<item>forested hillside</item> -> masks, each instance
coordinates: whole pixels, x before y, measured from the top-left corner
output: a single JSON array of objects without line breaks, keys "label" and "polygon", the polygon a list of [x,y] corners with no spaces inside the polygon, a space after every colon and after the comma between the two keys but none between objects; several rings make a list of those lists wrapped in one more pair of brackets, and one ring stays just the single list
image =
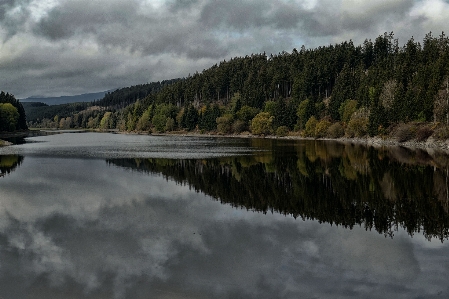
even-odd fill
[{"label": "forested hillside", "polygon": [[52,105],[50,106],[44,103],[38,102],[24,102],[23,106],[25,110],[28,122],[31,123],[38,122],[41,120],[50,119],[54,121],[59,118],[63,118],[70,117],[75,114],[86,109],[91,106],[91,103],[79,102],[81,103],[69,103],[57,105]]},{"label": "forested hillside", "polygon": [[[148,89],[141,92],[142,86],[134,87],[139,92],[129,92],[125,89],[107,95],[92,105],[98,108],[75,113],[63,122],[65,126],[76,127],[80,124],[74,121],[78,113],[88,120],[81,125],[90,128],[158,132],[181,130],[215,131],[221,133],[237,133],[248,131],[254,134],[273,134],[284,135],[294,131],[310,137],[330,137],[376,135],[391,134],[393,130],[403,139],[417,137],[423,140],[433,134],[440,138],[447,138],[449,134],[446,126],[449,121],[448,109],[449,79],[449,40],[443,33],[435,38],[430,32],[421,43],[410,38],[402,47],[392,33],[386,33],[373,41],[367,40],[361,45],[354,45],[352,41],[311,49],[295,49],[290,53],[284,52],[268,56],[264,53],[235,58],[220,63],[182,79],[148,84]],[[408,126],[397,127],[402,123],[408,123]]]},{"label": "forested hillside", "polygon": [[10,132],[18,130],[24,130],[28,129],[26,119],[25,111],[21,103],[12,95],[8,93],[5,94],[2,90],[0,93],[0,132]]},{"label": "forested hillside", "polygon": [[23,103],[26,112],[28,124],[33,127],[58,128],[68,129],[69,128],[98,128],[97,121],[99,117],[103,117],[106,111],[114,112],[132,104],[141,99],[146,98],[149,94],[158,92],[165,87],[181,79],[173,79],[160,82],[156,82],[132,86],[119,89],[112,92],[107,92],[103,98],[90,103],[86,102],[69,103],[57,105],[48,105],[44,103],[36,102]]},{"label": "forested hillside", "polygon": [[156,93],[162,90],[164,87],[174,83],[181,79],[173,79],[160,82],[155,82],[117,89],[116,91],[107,93],[104,98],[98,101],[94,101],[94,105],[111,108],[123,108],[131,104],[135,103],[138,99],[142,99],[148,96],[149,94]]}]

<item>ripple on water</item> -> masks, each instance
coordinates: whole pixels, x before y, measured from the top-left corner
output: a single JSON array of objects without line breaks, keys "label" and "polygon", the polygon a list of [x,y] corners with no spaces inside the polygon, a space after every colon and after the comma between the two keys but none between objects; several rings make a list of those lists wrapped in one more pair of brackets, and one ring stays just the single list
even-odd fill
[{"label": "ripple on water", "polygon": [[27,138],[25,144],[16,145],[0,148],[0,154],[10,154],[36,156],[72,157],[95,158],[164,158],[187,159],[209,158],[238,155],[245,155],[250,154],[256,150],[250,147],[247,140],[243,139],[204,137],[162,136],[140,135],[129,135],[105,133],[66,133],[54,135],[33,137]]}]

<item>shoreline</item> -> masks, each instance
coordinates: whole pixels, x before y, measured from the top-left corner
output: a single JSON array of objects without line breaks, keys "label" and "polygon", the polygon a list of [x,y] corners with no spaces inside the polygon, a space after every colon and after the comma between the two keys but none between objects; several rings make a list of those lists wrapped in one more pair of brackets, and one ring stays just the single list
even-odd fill
[{"label": "shoreline", "polygon": [[30,132],[31,131],[20,131],[16,132],[0,132],[0,147],[12,145],[14,144],[10,142],[3,139],[16,138],[23,138],[29,136]]},{"label": "shoreline", "polygon": [[435,150],[441,151],[449,154],[449,140],[436,140],[432,137],[430,137],[425,141],[421,142],[416,140],[411,140],[404,142],[400,142],[392,138],[383,138],[378,136],[374,137],[350,138],[346,137],[336,138],[322,138],[304,137],[297,135],[278,136],[272,135],[261,136],[252,134],[248,132],[237,134],[200,133],[198,132],[184,132],[180,131],[169,133],[152,133],[144,131],[140,132],[115,132],[121,134],[151,135],[156,136],[174,136],[197,137],[235,138],[246,138],[269,139],[298,140],[327,141],[337,142],[347,144],[359,144],[370,147],[371,146],[375,148],[390,147],[399,147],[412,149]]},{"label": "shoreline", "polygon": [[[248,132],[244,132],[239,134],[222,134],[214,132],[210,132],[204,133],[196,132],[178,131],[162,133],[152,133],[148,131],[132,132],[126,132],[115,130],[107,130],[103,131],[99,130],[87,130],[83,129],[77,130],[53,130],[50,132],[55,134],[60,133],[103,132],[117,134],[144,135],[161,136],[173,136],[196,137],[235,138],[273,139],[296,140],[304,140],[329,141],[342,143],[359,144],[366,146],[371,146],[375,148],[390,147],[400,147],[414,149],[426,149],[443,151],[449,155],[449,140],[437,140],[432,137],[430,137],[425,141],[410,140],[405,142],[400,142],[392,138],[383,138],[378,136],[372,137],[350,138],[345,137],[337,138],[322,138],[304,137],[292,134],[287,136],[265,135],[254,135]],[[2,139],[15,138],[19,138],[26,137],[38,132],[47,132],[46,128],[41,130],[32,130],[17,132],[0,132],[0,146],[12,145],[12,143]]]},{"label": "shoreline", "polygon": [[0,139],[17,138],[27,137],[30,133],[32,131],[18,131],[16,132],[0,132]]},{"label": "shoreline", "polygon": [[0,147],[6,146],[13,145],[12,143],[4,140],[0,139]]}]

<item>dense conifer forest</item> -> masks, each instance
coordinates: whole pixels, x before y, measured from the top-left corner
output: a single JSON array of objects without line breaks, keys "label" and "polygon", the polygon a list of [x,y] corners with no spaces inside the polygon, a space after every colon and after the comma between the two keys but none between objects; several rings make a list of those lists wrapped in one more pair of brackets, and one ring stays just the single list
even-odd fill
[{"label": "dense conifer forest", "polygon": [[225,134],[237,134],[246,131],[256,135],[282,135],[293,134],[308,137],[356,137],[380,135],[393,135],[403,141],[414,138],[424,140],[431,136],[441,139],[449,138],[449,38],[443,33],[436,38],[429,32],[421,43],[410,38],[402,47],[392,33],[386,33],[373,40],[367,40],[361,45],[354,45],[352,41],[310,49],[302,48],[269,56],[264,53],[232,58],[228,61],[223,61],[199,73],[190,74],[184,78],[129,87],[109,93],[101,100],[91,103],[84,110],[64,113],[64,104],[59,114],[29,118],[29,125],[36,127],[115,129],[126,131],[166,132],[171,131],[215,132]]}]

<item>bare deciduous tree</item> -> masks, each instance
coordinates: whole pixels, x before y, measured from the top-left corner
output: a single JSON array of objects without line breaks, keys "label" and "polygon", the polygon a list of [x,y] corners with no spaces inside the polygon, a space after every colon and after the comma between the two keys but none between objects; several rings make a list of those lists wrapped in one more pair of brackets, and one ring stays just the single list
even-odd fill
[{"label": "bare deciduous tree", "polygon": [[434,111],[434,121],[437,122],[444,122],[449,125],[449,78],[446,78],[443,83],[444,89],[439,90],[436,96],[435,97],[433,113]]},{"label": "bare deciduous tree", "polygon": [[387,110],[391,109],[392,105],[393,106],[395,94],[397,86],[397,84],[396,80],[392,79],[385,82],[385,83],[379,98],[382,106]]}]

